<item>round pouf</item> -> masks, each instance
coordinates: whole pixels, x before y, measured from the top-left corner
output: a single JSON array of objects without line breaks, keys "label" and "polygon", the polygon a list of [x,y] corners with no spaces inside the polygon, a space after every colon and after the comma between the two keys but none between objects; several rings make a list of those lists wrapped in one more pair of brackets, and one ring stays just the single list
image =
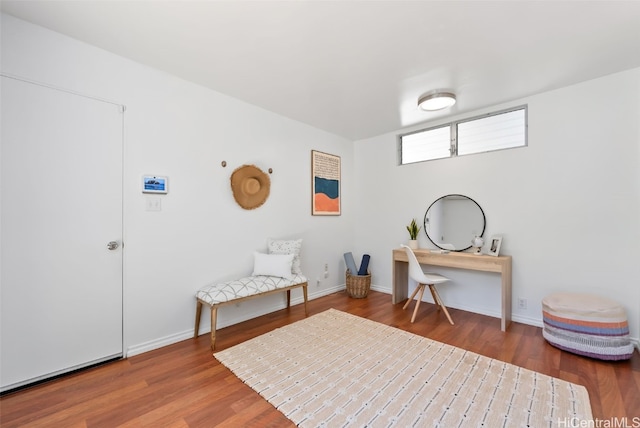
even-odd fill
[{"label": "round pouf", "polygon": [[613,300],[589,294],[573,293],[555,293],[545,297],[542,301],[543,319],[543,336],[552,345],[563,350],[577,354],[603,360],[623,360],[631,358],[634,350],[629,337],[629,329],[626,313],[623,307]]}]

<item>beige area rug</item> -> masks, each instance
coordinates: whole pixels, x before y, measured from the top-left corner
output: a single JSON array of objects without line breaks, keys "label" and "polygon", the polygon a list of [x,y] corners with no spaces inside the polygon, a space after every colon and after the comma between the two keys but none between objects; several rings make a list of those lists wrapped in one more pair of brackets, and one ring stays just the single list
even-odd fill
[{"label": "beige area rug", "polygon": [[331,309],[214,354],[218,360],[297,425],[304,427],[538,427],[565,426],[592,419],[588,393],[584,387],[470,352],[372,321],[336,310]]}]

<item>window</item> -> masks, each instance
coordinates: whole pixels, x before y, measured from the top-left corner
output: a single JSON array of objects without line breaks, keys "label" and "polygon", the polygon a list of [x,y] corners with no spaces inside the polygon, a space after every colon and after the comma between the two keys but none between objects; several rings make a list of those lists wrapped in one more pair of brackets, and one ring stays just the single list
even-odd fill
[{"label": "window", "polygon": [[454,122],[438,127],[423,130],[400,136],[400,165],[457,156],[527,146],[526,106],[510,110],[496,112],[486,115]]},{"label": "window", "polygon": [[450,157],[451,144],[450,141],[450,125],[425,130],[402,136],[402,164],[412,163],[422,161]]}]

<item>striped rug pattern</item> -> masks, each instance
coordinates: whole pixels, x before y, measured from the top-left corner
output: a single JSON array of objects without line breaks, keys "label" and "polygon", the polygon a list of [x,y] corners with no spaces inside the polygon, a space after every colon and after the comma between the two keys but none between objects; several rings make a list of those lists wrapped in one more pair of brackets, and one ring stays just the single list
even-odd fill
[{"label": "striped rug pattern", "polygon": [[480,355],[334,309],[326,311],[214,354],[218,360],[297,425],[304,427],[550,427],[592,419],[588,393],[584,387]]}]

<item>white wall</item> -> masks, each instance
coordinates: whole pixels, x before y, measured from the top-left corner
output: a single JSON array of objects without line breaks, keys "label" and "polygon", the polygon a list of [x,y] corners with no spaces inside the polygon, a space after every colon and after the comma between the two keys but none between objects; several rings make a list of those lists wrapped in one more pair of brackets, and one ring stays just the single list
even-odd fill
[{"label": "white wall", "polygon": [[[2,72],[113,101],[126,105],[125,122],[124,250],[125,346],[130,355],[192,336],[196,289],[212,281],[228,279],[251,273],[254,249],[266,251],[266,238],[303,238],[302,270],[310,279],[310,298],[337,290],[344,282],[342,253],[352,250],[354,221],[352,147],[350,141],[288,119],[42,28],[2,14]],[[310,161],[312,148],[342,157],[343,214],[338,217],[311,217],[311,190]],[[254,164],[265,170],[273,168],[271,194],[266,204],[255,210],[243,210],[234,202],[228,179],[235,168],[245,163]],[[286,306],[284,296],[271,296],[219,310],[219,327]],[[141,192],[141,174],[169,175],[169,195],[161,196],[162,212],[145,211],[145,196]],[[322,277],[325,262],[329,263],[329,279]],[[297,289],[293,294],[294,303],[301,301],[301,292]],[[203,331],[208,330],[208,314],[203,314]],[[229,164],[225,169],[221,165],[223,159]],[[323,279],[319,287],[315,278]]]},{"label": "white wall", "polygon": [[[405,227],[414,216],[420,223],[429,204],[444,194],[463,193],[480,203],[488,219],[486,235],[503,234],[502,252],[513,256],[513,296],[528,299],[528,310],[519,310],[514,304],[514,320],[540,324],[540,299],[554,290],[587,291],[608,295],[624,304],[629,314],[632,336],[640,338],[640,125],[640,69],[632,70],[497,107],[529,104],[529,147],[398,167],[396,132],[354,143],[280,116],[3,14],[2,19],[2,72],[126,104],[125,121],[125,347],[133,354],[190,336],[192,329],[196,289],[209,281],[227,279],[250,272],[252,251],[265,249],[267,237],[304,237],[302,269],[311,280],[310,294],[315,297],[332,291],[344,284],[343,252],[352,251],[357,260],[364,253],[370,253],[374,288],[391,291],[391,250],[409,239]],[[311,217],[310,152],[313,148],[342,157],[342,217]],[[440,270],[455,280],[442,290],[443,299],[451,306],[499,316],[499,280],[495,274]],[[271,196],[264,206],[252,211],[241,210],[232,199],[228,179],[235,166],[251,162],[264,169],[273,168]],[[220,310],[220,327],[285,306],[279,295]],[[150,173],[170,176],[170,193],[162,198],[162,212],[145,212],[145,197],[140,191],[140,175]],[[321,278],[325,261],[330,265],[330,277],[316,287],[315,278]],[[422,247],[429,247],[422,231],[419,240]]]},{"label": "white wall", "polygon": [[[355,142],[355,159],[356,183],[354,193],[358,207],[364,207],[355,226],[355,249],[372,254],[373,283],[386,288],[391,282],[391,249],[408,240],[405,226],[414,217],[422,221],[427,208],[438,197],[451,193],[465,194],[477,201],[485,212],[488,221],[485,236],[500,234],[504,237],[501,253],[513,256],[513,319],[541,326],[541,300],[546,294],[556,291],[585,291],[607,296],[620,302],[627,309],[632,338],[640,338],[640,69],[635,69],[494,107],[499,109],[528,103],[529,146],[525,148],[398,166],[396,137],[401,131]],[[500,283],[497,275],[439,269],[455,281],[442,288],[443,299],[451,306],[496,316],[500,313]],[[419,240],[421,247],[433,248],[422,231]],[[517,298],[527,298],[527,310],[517,309]],[[424,124],[401,132],[428,126]]]}]

